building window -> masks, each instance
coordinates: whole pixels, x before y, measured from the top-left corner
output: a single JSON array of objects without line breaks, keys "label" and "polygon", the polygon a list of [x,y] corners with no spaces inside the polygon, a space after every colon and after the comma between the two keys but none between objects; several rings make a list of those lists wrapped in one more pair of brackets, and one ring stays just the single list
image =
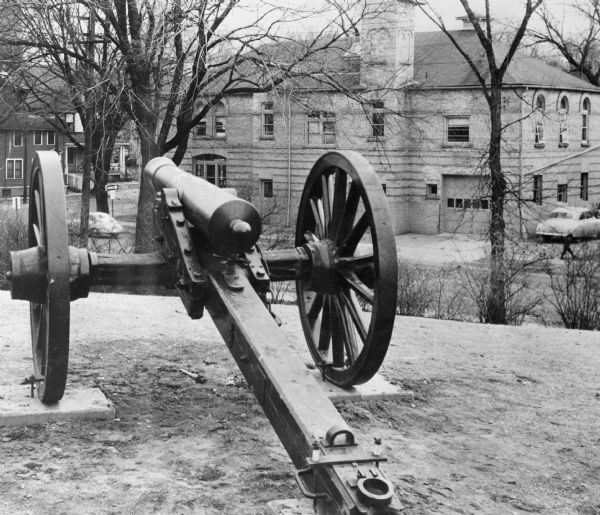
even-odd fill
[{"label": "building window", "polygon": [[559,147],[567,147],[569,142],[568,137],[568,127],[567,118],[569,107],[567,96],[563,96],[560,101],[559,116]]},{"label": "building window", "polygon": [[446,117],[446,139],[447,143],[468,143],[470,140],[470,121],[468,116],[454,116],[450,117]]},{"label": "building window", "polygon": [[65,116],[65,121],[66,127],[69,132],[74,132],[74,128],[75,124],[74,121],[76,116],[72,113],[67,113]]},{"label": "building window", "polygon": [[52,146],[55,145],[55,132],[53,131],[47,131],[47,144]]},{"label": "building window", "polygon": [[273,138],[274,134],[274,121],[273,102],[263,102],[262,105],[262,136],[265,138]]},{"label": "building window", "polygon": [[375,101],[371,103],[371,137],[375,139],[379,138],[383,138],[385,135],[385,124],[384,103],[381,101]]},{"label": "building window", "polygon": [[447,198],[447,207],[452,208],[458,209],[489,210],[489,199],[473,198],[464,199],[462,198]]},{"label": "building window", "polygon": [[196,130],[197,135],[202,137],[206,137],[207,135],[207,127],[206,120],[204,119],[199,121]]},{"label": "building window", "polygon": [[334,113],[322,111],[312,111],[308,113],[307,128],[307,144],[331,144],[335,143],[336,135],[336,121]]},{"label": "building window", "polygon": [[76,155],[76,149],[73,147],[69,147],[66,149],[67,159],[67,164],[70,165],[75,165],[76,163],[76,158],[75,153]]},{"label": "building window", "polygon": [[427,184],[426,187],[426,197],[429,198],[438,198],[438,189],[437,184]]},{"label": "building window", "polygon": [[587,201],[588,199],[589,194],[588,185],[588,180],[589,178],[588,173],[581,173],[580,180],[580,198],[583,200]]},{"label": "building window", "polygon": [[36,145],[42,145],[43,143],[43,139],[42,134],[43,136],[43,131],[39,130],[35,130],[34,133],[33,144]]},{"label": "building window", "polygon": [[20,131],[14,131],[13,136],[13,146],[17,147],[21,147],[23,144],[23,133]]},{"label": "building window", "polygon": [[23,159],[6,159],[6,179],[23,179]]},{"label": "building window", "polygon": [[204,179],[208,182],[222,188],[227,187],[226,166],[226,159],[222,156],[211,154],[204,154],[193,158],[193,171],[195,175]]},{"label": "building window", "polygon": [[260,181],[262,186],[262,192],[263,198],[272,198],[273,196],[273,183],[272,179],[265,179]]},{"label": "building window", "polygon": [[560,202],[567,202],[567,193],[568,185],[566,184],[559,184],[557,187],[557,201]]},{"label": "building window", "polygon": [[581,142],[583,146],[589,145],[589,123],[590,103],[589,98],[584,98],[582,105],[582,131]]},{"label": "building window", "polygon": [[540,205],[542,204],[543,188],[543,182],[542,175],[535,175],[533,178],[533,202]]},{"label": "building window", "polygon": [[225,112],[225,107],[221,104],[217,104],[215,108],[214,129],[215,127],[215,138],[225,139],[226,135]]},{"label": "building window", "polygon": [[543,121],[545,114],[545,97],[542,95],[538,95],[536,99],[535,111],[534,116],[535,130],[534,141],[535,147],[540,148],[544,147],[544,121]]}]

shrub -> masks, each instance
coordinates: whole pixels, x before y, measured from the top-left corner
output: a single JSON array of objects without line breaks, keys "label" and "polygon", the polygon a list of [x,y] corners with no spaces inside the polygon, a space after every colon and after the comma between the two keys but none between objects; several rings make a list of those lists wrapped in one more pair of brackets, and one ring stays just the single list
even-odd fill
[{"label": "shrub", "polygon": [[430,279],[430,274],[422,267],[399,260],[398,264],[397,309],[397,314],[411,316],[425,316],[426,312],[430,309],[434,299],[434,291]]},{"label": "shrub", "polygon": [[28,233],[27,214],[23,211],[13,211],[7,210],[2,213],[0,220],[0,289],[8,289],[9,286],[6,277],[6,273],[10,267],[10,251],[20,250],[28,247]]},{"label": "shrub", "polygon": [[577,259],[566,260],[564,270],[558,271],[549,264],[546,271],[550,279],[550,285],[553,297],[549,300],[565,327],[571,329],[594,330],[600,329],[600,264],[598,257],[600,250],[600,243],[580,245],[579,255]]},{"label": "shrub", "polygon": [[[530,272],[534,266],[538,266],[546,261],[546,256],[535,247],[528,243],[518,242],[507,242],[504,259],[503,268],[505,283],[504,298],[507,324],[512,325],[520,325],[527,318],[539,319],[541,315],[540,307],[543,300],[543,296]],[[479,321],[487,324],[491,318],[488,312],[488,298],[491,294],[490,281],[489,256],[481,265],[462,267],[463,291],[475,304]]]}]

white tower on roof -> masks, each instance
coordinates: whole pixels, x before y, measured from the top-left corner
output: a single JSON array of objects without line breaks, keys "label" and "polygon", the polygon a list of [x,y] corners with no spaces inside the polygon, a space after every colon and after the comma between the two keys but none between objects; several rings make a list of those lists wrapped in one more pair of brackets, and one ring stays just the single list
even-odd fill
[{"label": "white tower on roof", "polygon": [[412,81],[414,72],[414,44],[415,6],[413,0],[368,0],[364,17],[362,21],[360,34],[361,42],[361,84],[370,89],[395,89],[400,88]]}]

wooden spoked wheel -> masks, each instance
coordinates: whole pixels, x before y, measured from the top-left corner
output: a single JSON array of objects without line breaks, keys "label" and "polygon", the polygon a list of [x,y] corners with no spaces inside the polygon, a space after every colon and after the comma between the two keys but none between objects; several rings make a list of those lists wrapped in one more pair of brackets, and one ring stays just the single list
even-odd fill
[{"label": "wooden spoked wheel", "polygon": [[38,396],[43,403],[55,403],[62,398],[65,390],[68,366],[70,301],[68,237],[66,219],[66,206],[62,170],[59,155],[52,151],[37,153],[33,164],[30,183],[29,229],[29,247],[38,247],[45,291],[41,292],[39,302],[30,302],[30,313],[34,370],[38,385]]},{"label": "wooden spoked wheel", "polygon": [[300,203],[296,234],[296,247],[303,246],[311,258],[311,271],[297,282],[297,294],[301,320],[308,346],[317,366],[328,381],[343,388],[366,382],[377,372],[385,357],[391,336],[396,312],[397,286],[397,257],[390,211],[383,189],[373,169],[363,157],[351,150],[327,153],[317,161],[309,174]]}]

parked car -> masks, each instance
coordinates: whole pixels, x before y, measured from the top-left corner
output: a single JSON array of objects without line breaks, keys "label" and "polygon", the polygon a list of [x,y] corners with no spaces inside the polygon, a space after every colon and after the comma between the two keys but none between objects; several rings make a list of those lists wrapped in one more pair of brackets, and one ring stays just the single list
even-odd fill
[{"label": "parked car", "polygon": [[536,228],[536,237],[544,241],[564,241],[566,237],[571,236],[572,241],[579,241],[589,239],[600,238],[600,219],[596,218],[590,209],[581,207],[561,207],[553,210],[548,219],[540,223]]},{"label": "parked car", "polygon": [[93,237],[114,237],[124,232],[123,226],[116,221],[113,217],[106,213],[100,212],[89,212],[89,234]]}]

